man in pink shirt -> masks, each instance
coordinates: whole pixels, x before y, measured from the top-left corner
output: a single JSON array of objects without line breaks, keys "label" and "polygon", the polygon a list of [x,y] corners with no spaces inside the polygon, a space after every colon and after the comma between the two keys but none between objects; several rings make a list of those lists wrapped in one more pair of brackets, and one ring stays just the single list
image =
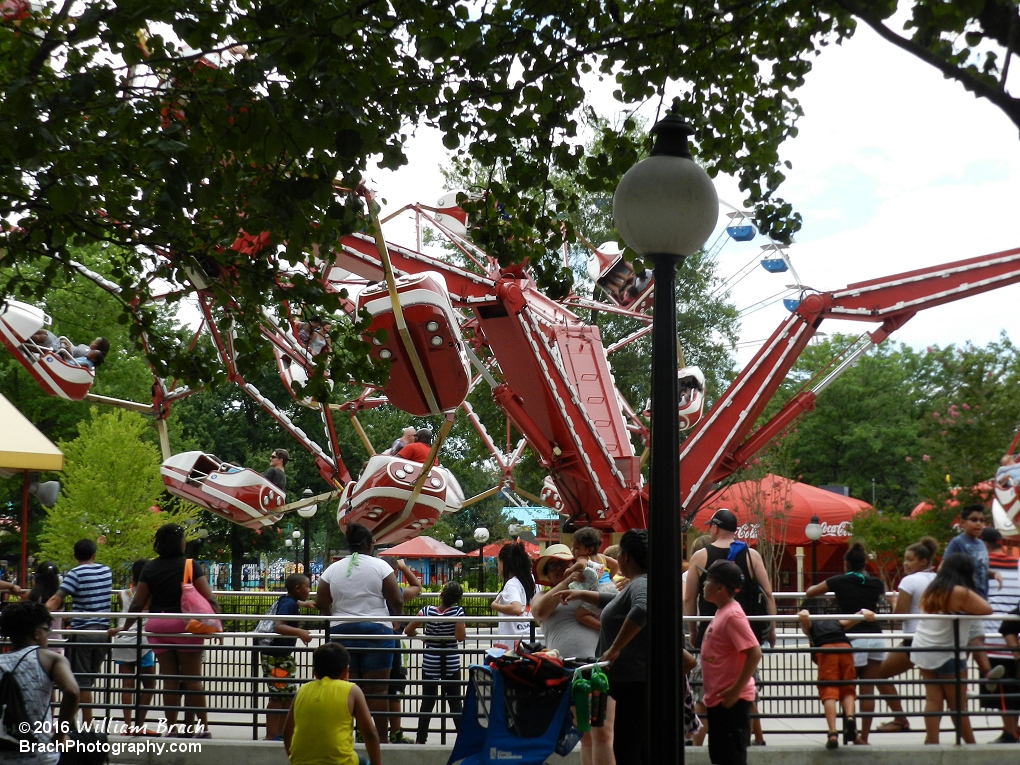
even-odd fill
[{"label": "man in pink shirt", "polygon": [[759,643],[741,606],[733,598],[743,583],[743,574],[734,562],[726,560],[717,560],[707,570],[700,569],[707,576],[704,598],[718,608],[706,631],[701,648],[701,661],[703,677],[704,702],[708,709],[710,761],[717,765],[746,765],[750,731],[750,709],[755,696],[755,686],[752,676],[762,656]]}]

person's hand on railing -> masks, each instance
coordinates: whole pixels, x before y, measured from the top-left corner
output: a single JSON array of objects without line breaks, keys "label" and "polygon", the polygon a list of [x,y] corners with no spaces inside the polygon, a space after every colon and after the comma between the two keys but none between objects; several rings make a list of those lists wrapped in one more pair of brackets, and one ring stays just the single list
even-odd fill
[{"label": "person's hand on railing", "polygon": [[299,629],[297,636],[306,646],[310,644],[311,640],[311,635],[309,631],[305,629]]},{"label": "person's hand on railing", "polygon": [[112,639],[117,635],[123,631],[123,627],[112,627],[107,630],[107,638]]}]

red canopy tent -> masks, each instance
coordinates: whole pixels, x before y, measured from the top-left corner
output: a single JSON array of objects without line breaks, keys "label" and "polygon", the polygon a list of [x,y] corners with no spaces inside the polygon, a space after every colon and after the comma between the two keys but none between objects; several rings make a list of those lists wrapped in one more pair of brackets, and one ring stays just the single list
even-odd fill
[{"label": "red canopy tent", "polygon": [[[734,484],[710,498],[695,514],[691,528],[699,533],[707,533],[706,524],[718,508],[730,509],[738,519],[737,538],[752,545],[756,545],[759,534],[767,533],[783,537],[778,541],[786,546],[789,560],[784,560],[783,570],[792,564],[793,548],[799,546],[810,548],[811,544],[804,531],[812,516],[817,516],[824,532],[818,542],[817,556],[819,571],[841,570],[843,565],[829,566],[830,559],[841,555],[850,537],[849,525],[854,515],[871,507],[868,503],[769,473],[759,481],[745,481]],[[761,529],[763,518],[765,529]]]},{"label": "red canopy tent", "polygon": [[460,558],[465,557],[464,553],[429,536],[418,536],[379,553],[379,557],[399,557],[415,559],[442,558]]},{"label": "red canopy tent", "polygon": [[[485,558],[494,558],[498,557],[499,552],[502,547],[510,541],[508,540],[502,540],[487,545],[483,548],[483,554]],[[530,558],[535,559],[539,557],[541,551],[539,545],[521,539],[520,542],[524,547],[526,552]],[[470,554],[477,558],[477,551]]]}]

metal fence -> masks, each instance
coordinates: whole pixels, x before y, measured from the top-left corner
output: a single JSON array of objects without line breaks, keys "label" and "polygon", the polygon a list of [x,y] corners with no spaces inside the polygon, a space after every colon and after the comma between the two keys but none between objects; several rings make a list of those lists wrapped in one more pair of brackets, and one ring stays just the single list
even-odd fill
[{"label": "metal fence", "polygon": [[[216,593],[223,608],[224,633],[205,640],[202,681],[212,725],[249,728],[253,739],[262,737],[271,678],[262,677],[259,647],[252,642],[259,636],[250,632],[281,593],[222,593]],[[791,605],[800,593],[777,594],[784,605],[778,618],[778,644],[766,650],[758,670],[762,683],[757,715],[763,720],[782,719],[784,733],[824,733],[826,728],[817,696],[817,678],[808,641],[798,628]],[[461,681],[451,681],[462,691],[468,665],[482,663],[486,651],[496,643],[510,643],[517,637],[499,625],[522,618],[493,615],[488,606],[495,593],[466,593],[462,604],[468,614],[460,620],[468,625],[468,638],[457,650],[462,662]],[[990,646],[984,649],[955,644],[954,654],[968,663],[967,677],[939,681],[955,685],[967,702],[957,716],[987,714],[984,725],[973,719],[975,731],[998,727],[998,705],[1010,701],[1008,684],[993,695],[982,690],[975,672],[974,653],[980,650],[1003,650]],[[416,719],[424,697],[422,683],[423,629],[416,638],[402,637],[397,647],[407,674],[406,686],[398,697],[400,710],[384,714],[405,719]],[[96,677],[90,706],[96,716],[118,719],[123,715],[122,682],[125,676],[109,657]],[[366,621],[362,619],[340,619],[307,613],[298,617],[314,636],[307,648],[299,640],[294,650],[296,683],[311,681],[311,652],[326,639],[324,626],[331,621]],[[889,680],[868,683],[895,683],[906,716],[925,717],[925,689],[917,669]],[[455,715],[443,710],[441,696],[429,730],[433,743],[449,744],[455,734]],[[188,680],[184,675],[161,675],[157,668],[157,687],[148,716],[150,723],[161,718],[166,707],[159,690],[160,680]],[[414,616],[422,605],[438,603],[438,594],[424,594],[408,604],[401,622],[427,621]],[[868,637],[882,637],[890,651],[902,651],[903,633],[887,631]],[[858,713],[858,718],[890,716],[879,695],[869,696],[879,701],[872,716]],[[887,629],[903,619],[885,614],[875,617]],[[141,710],[141,696],[134,692],[128,705],[135,711]],[[133,666],[136,690],[140,685],[141,668],[137,661]],[[175,710],[187,712],[189,691],[180,691],[185,698]],[[68,631],[60,631],[52,647],[59,648]],[[152,634],[147,638],[155,645],[161,636]],[[141,640],[139,621],[132,630]],[[541,627],[532,630],[541,641]],[[450,618],[438,618],[433,621],[458,621]]]}]

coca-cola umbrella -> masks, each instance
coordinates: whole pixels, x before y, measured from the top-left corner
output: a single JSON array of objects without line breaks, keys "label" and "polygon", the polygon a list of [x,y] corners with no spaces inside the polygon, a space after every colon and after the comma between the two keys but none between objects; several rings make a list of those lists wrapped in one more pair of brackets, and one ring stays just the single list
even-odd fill
[{"label": "coca-cola umbrella", "polygon": [[871,507],[868,503],[773,474],[768,474],[759,481],[745,481],[734,484],[708,499],[695,515],[692,527],[700,532],[717,509],[727,508],[736,515],[738,522],[737,537],[753,545],[761,534],[768,534],[785,546],[808,546],[812,543],[805,534],[805,528],[813,516],[817,516],[822,528],[822,535],[817,542],[821,545],[845,545],[850,537],[850,523],[854,515]]}]

